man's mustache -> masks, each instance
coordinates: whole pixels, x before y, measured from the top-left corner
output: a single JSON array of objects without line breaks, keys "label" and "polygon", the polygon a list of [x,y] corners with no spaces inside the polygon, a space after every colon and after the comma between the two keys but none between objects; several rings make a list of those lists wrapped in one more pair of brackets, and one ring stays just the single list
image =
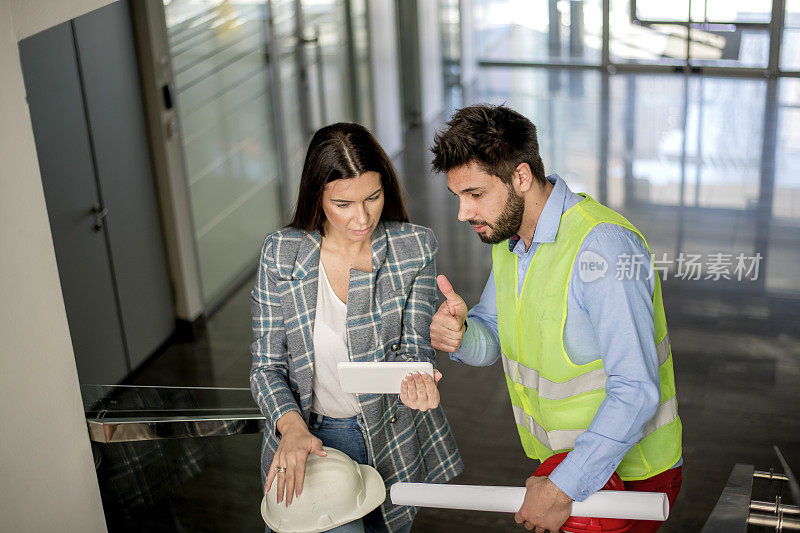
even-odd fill
[{"label": "man's mustache", "polygon": [[474,226],[486,226],[492,228],[492,225],[487,222],[483,221],[475,220],[468,220],[468,223]]}]

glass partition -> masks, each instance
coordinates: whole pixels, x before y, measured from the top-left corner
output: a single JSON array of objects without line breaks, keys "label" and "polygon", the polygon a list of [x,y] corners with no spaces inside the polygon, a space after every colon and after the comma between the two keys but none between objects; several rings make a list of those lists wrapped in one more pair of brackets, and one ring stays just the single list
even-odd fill
[{"label": "glass partition", "polygon": [[473,21],[476,38],[477,55],[480,61],[513,61],[543,63],[599,64],[602,50],[602,2],[598,0],[542,1],[532,2],[528,0],[476,0],[474,4]]},{"label": "glass partition", "polygon": [[785,10],[785,24],[781,49],[780,64],[781,69],[789,71],[800,71],[800,0],[787,0]]},{"label": "glass partition", "polygon": [[263,3],[220,1],[165,0],[164,5],[175,84],[175,96],[181,129],[185,163],[204,298],[208,304],[220,298],[255,264],[264,235],[284,223],[280,198],[280,178],[275,126],[272,114],[268,56],[266,45],[266,7]]},{"label": "glass partition", "polygon": [[664,2],[652,0],[612,0],[610,16],[611,26],[611,61],[617,63],[637,63],[682,66],[688,64],[696,66],[749,67],[766,68],[769,57],[769,30],[772,2],[768,0],[751,1],[747,0],[684,0],[676,2]]}]

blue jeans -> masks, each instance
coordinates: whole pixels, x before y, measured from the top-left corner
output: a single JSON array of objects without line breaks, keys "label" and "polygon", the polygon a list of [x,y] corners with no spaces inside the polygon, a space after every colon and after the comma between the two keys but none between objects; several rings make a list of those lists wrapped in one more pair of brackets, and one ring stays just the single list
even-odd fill
[{"label": "blue jeans", "polygon": [[[369,460],[362,420],[360,416],[347,418],[330,418],[312,412],[309,422],[309,429],[312,434],[321,440],[324,446],[328,446],[342,451],[359,464],[369,464]],[[361,519],[339,526],[328,531],[338,533],[387,533],[388,529],[383,520],[380,508],[376,508]],[[399,533],[407,533],[412,528],[410,524]]]}]

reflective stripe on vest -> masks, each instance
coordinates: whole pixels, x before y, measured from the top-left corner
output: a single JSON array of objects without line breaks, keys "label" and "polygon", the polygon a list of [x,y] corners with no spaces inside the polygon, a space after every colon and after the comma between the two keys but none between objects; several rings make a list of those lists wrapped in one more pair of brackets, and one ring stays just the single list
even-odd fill
[{"label": "reflective stripe on vest", "polygon": [[[575,440],[586,430],[555,430],[547,431],[520,407],[512,404],[515,421],[519,425],[525,428],[540,442],[551,450],[571,449],[575,447]],[[674,421],[678,417],[676,396],[661,404],[654,415],[645,427],[640,441],[660,428]]]},{"label": "reflective stripe on vest", "polygon": [[660,404],[654,415],[645,427],[642,437],[643,439],[654,432],[658,429],[667,425],[673,421],[678,417],[677,404],[677,400],[676,396],[674,396],[662,404]]},{"label": "reflective stripe on vest", "polygon": [[537,390],[540,398],[552,400],[562,400],[591,390],[604,389],[607,376],[602,367],[581,375],[562,383],[551,381],[541,376],[538,371],[508,358],[501,353],[503,365],[506,375],[510,380],[523,386],[527,389]]},{"label": "reflective stripe on vest", "polygon": [[517,424],[525,428],[538,440],[543,444],[552,450],[559,450],[563,449],[574,448],[575,439],[586,430],[555,430],[547,431],[533,419],[533,417],[524,412],[522,408],[512,404],[513,413]]},{"label": "reflective stripe on vest", "polygon": [[[593,390],[604,389],[607,376],[603,367],[585,373],[561,383],[552,381],[542,377],[537,370],[526,366],[509,358],[505,354],[501,353],[504,370],[508,379],[529,389],[537,390],[540,398],[550,400],[561,400]],[[666,363],[670,355],[669,335],[667,334],[662,341],[656,345],[656,350],[659,366]]]}]

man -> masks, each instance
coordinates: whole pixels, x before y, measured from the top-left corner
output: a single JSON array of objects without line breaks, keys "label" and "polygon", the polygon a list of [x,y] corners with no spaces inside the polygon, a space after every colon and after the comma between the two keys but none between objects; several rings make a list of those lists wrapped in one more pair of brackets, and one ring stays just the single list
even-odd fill
[{"label": "man", "polygon": [[[622,216],[587,196],[575,194],[558,175],[545,176],[533,122],[505,106],[471,106],[459,110],[435,138],[433,167],[447,176],[447,187],[459,198],[459,220],[469,222],[483,242],[492,244],[492,270],[478,305],[469,310],[444,275],[436,279],[446,299],[433,318],[430,331],[433,347],[450,353],[453,360],[484,367],[501,357],[517,426],[527,456],[543,461],[555,453],[570,450],[567,456],[548,477],[530,477],[523,505],[514,518],[528,529],[558,531],[570,515],[572,501],[582,501],[603,486],[616,470],[629,490],[665,492],[673,506],[682,480],[681,424],[677,411],[672,361],[659,280],[650,263],[650,252],[641,233]],[[657,531],[660,522],[637,522],[631,532]]]}]

